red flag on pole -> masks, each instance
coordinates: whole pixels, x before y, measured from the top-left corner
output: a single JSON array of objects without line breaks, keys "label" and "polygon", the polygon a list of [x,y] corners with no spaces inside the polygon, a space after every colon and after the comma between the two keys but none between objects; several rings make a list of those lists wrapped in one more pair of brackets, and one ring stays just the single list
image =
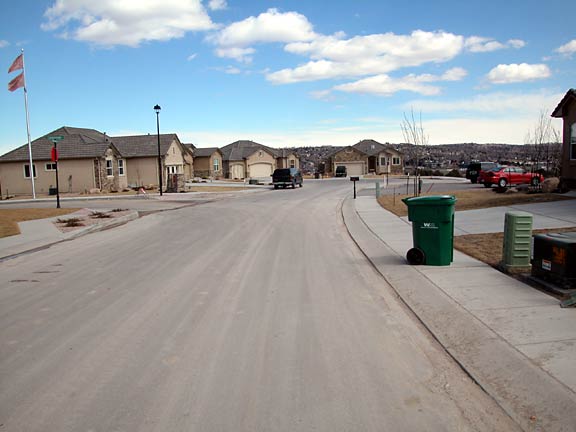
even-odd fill
[{"label": "red flag on pole", "polygon": [[52,147],[51,152],[51,161],[53,162],[57,162],[58,160],[58,152],[56,147]]},{"label": "red flag on pole", "polygon": [[23,69],[23,54],[20,54],[14,61],[10,67],[8,71],[8,73],[10,73],[14,71]]},{"label": "red flag on pole", "polygon": [[24,74],[23,72],[8,83],[8,90],[12,92],[16,90],[21,87],[25,86]]}]

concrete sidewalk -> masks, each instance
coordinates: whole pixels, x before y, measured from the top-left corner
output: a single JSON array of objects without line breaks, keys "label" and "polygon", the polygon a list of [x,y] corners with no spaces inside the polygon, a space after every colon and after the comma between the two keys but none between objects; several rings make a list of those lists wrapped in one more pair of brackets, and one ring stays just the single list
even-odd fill
[{"label": "concrete sidewalk", "polygon": [[[463,368],[526,430],[576,431],[576,309],[561,309],[558,300],[504,274],[481,262],[454,250],[454,264],[445,267],[411,266],[406,263],[405,254],[412,246],[411,223],[383,209],[374,197],[362,196],[355,200],[348,199],[344,202],[342,210],[346,226],[355,241],[375,267],[396,291],[407,305]],[[460,211],[455,219],[460,220]]]},{"label": "concrete sidewalk", "polygon": [[63,232],[58,229],[54,223],[58,219],[65,219],[73,217],[84,217],[97,210],[86,209],[82,209],[76,212],[61,216],[22,222],[18,224],[21,233],[18,235],[0,238],[0,261],[20,254],[37,250],[43,249],[59,242],[69,240],[97,231],[121,225],[127,222],[139,218],[138,211],[131,211],[119,217],[115,217],[110,219],[98,219],[93,221],[91,225],[80,227],[72,231],[67,232]]}]

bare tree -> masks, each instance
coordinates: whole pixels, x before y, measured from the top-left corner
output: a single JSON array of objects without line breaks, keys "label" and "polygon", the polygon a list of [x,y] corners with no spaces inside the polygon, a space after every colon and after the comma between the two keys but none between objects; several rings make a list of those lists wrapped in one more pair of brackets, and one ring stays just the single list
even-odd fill
[{"label": "bare tree", "polygon": [[428,145],[428,136],[425,132],[422,123],[422,115],[420,111],[419,115],[417,120],[415,116],[413,107],[412,107],[408,116],[404,111],[403,116],[403,120],[401,124],[401,128],[405,142],[414,146],[410,148],[412,149],[411,156],[415,164],[414,191],[415,196],[420,194],[420,181],[419,164],[422,147]]},{"label": "bare tree", "polygon": [[552,125],[552,118],[547,114],[548,110],[541,110],[537,121],[532,130],[528,132],[525,139],[525,143],[531,146],[531,160],[533,164],[533,169],[538,169],[543,162],[545,166],[546,171],[554,173],[558,171],[558,166],[560,158],[558,153],[560,148],[560,133]]}]

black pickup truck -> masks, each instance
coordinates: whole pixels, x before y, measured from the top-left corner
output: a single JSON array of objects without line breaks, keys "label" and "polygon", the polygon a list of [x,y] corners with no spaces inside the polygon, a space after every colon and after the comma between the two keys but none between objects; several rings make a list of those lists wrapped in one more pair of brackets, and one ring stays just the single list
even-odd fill
[{"label": "black pickup truck", "polygon": [[301,187],[303,186],[303,179],[302,174],[300,170],[296,168],[284,168],[282,169],[276,169],[272,176],[272,182],[274,186],[274,189],[278,189],[280,187],[287,188],[285,187],[290,186],[294,189],[297,184]]}]

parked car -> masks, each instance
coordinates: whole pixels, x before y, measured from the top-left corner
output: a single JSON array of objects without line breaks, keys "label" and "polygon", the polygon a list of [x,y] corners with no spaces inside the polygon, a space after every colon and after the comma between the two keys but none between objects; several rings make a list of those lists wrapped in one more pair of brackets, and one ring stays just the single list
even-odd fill
[{"label": "parked car", "polygon": [[538,173],[531,173],[519,167],[507,166],[502,167],[498,167],[486,172],[483,172],[481,176],[481,180],[486,188],[496,185],[500,187],[505,187],[509,185],[529,184],[533,186],[538,186],[544,179],[542,175]]},{"label": "parked car", "polygon": [[466,178],[470,180],[473,184],[477,183],[480,179],[481,173],[491,170],[499,166],[496,162],[471,162],[468,166],[466,172]]},{"label": "parked car", "polygon": [[276,169],[272,176],[272,182],[274,186],[274,189],[278,189],[281,185],[284,189],[288,186],[295,188],[297,183],[301,188],[303,185],[303,178],[302,174],[300,170],[296,168],[283,168],[281,169]]},{"label": "parked car", "polygon": [[337,166],[336,169],[335,173],[335,177],[346,177],[347,175],[347,170],[346,166]]}]

